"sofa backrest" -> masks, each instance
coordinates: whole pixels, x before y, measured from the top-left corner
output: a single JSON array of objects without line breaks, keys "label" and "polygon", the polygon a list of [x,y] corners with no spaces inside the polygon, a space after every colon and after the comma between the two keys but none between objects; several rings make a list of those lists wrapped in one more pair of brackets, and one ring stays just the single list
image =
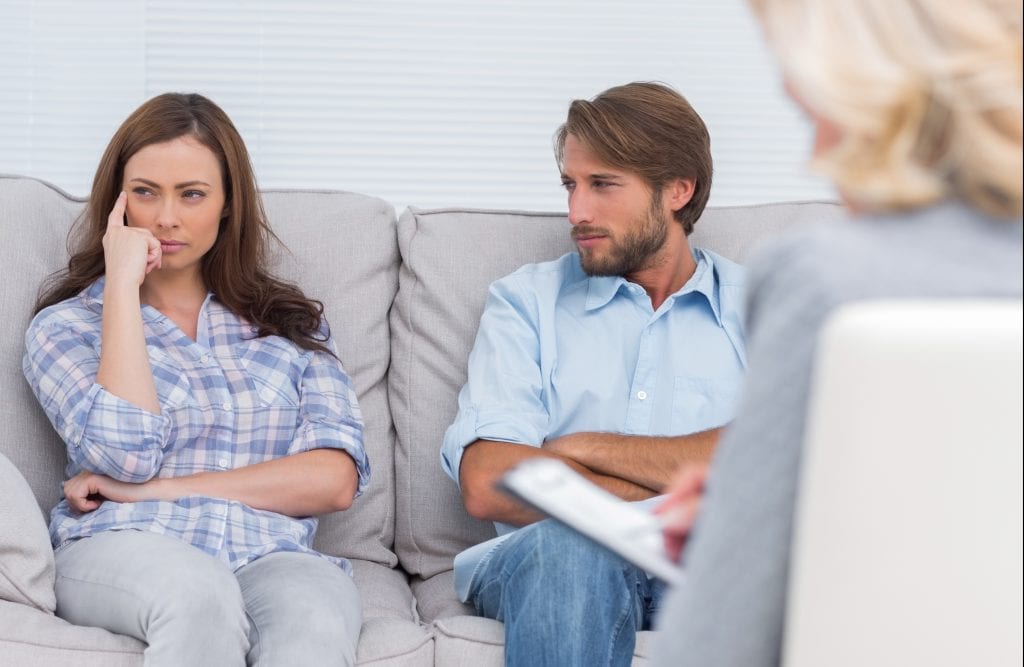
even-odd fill
[{"label": "sofa backrest", "polygon": [[[387,315],[397,288],[398,255],[394,209],[381,199],[341,191],[267,190],[262,193],[270,224],[286,247],[275,250],[274,268],[283,278],[297,282],[309,296],[322,300],[345,368],[353,378],[366,426],[365,441],[372,468],[372,483],[350,510],[322,518],[316,547],[326,553],[395,565],[396,557],[392,550],[394,523],[394,432],[387,403],[386,375],[390,353]],[[0,409],[3,426],[0,448],[25,475],[45,513],[59,500],[65,457],[63,445],[46,419],[21,374],[25,332],[40,283],[50,273],[67,265],[66,236],[85,202],[40,181],[18,176],[0,176],[0,241],[7,252],[5,287],[0,294],[0,366],[4,399]]]},{"label": "sofa backrest", "polygon": [[[458,391],[466,379],[466,364],[490,283],[526,263],[553,259],[571,250],[566,214],[458,209],[424,210],[409,208],[398,220],[398,239],[402,260],[397,298],[391,313],[392,361],[388,379],[392,414],[397,433],[396,470],[396,553],[407,572],[426,579],[451,568],[454,554],[495,534],[490,523],[472,519],[465,511],[456,485],[440,470],[439,450],[444,432],[455,416]],[[785,229],[833,220],[843,215],[839,206],[828,201],[711,208],[704,212],[690,241],[742,262],[759,243]]]}]

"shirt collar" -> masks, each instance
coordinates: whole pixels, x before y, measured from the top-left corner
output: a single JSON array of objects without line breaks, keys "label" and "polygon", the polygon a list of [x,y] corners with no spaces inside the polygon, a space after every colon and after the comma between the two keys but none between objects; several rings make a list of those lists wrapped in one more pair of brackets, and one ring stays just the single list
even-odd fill
[{"label": "shirt collar", "polygon": [[[705,296],[719,325],[722,326],[721,311],[714,264],[711,256],[704,249],[696,248],[692,251],[697,265],[694,273],[680,289],[669,297],[673,300],[691,292],[699,292]],[[596,276],[588,278],[588,290],[585,307],[587,311],[595,310],[607,305],[622,290],[634,294],[646,294],[642,287],[619,276]]]}]

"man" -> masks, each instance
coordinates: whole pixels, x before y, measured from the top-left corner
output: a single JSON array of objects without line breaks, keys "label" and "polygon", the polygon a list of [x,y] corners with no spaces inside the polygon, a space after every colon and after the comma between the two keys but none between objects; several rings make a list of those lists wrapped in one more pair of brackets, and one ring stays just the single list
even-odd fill
[{"label": "man", "polygon": [[705,250],[691,248],[687,239],[708,200],[712,168],[707,128],[691,106],[677,92],[658,84],[634,83],[606,90],[591,101],[575,100],[556,136],[556,157],[568,196],[569,220],[577,251],[552,262],[526,266],[492,285],[469,364],[468,380],[459,395],[459,413],[444,437],[442,464],[461,489],[467,510],[475,517],[495,521],[501,537],[461,553],[456,560],[456,586],[462,599],[473,602],[480,614],[505,622],[507,665],[619,665],[631,662],[637,630],[648,628],[661,595],[662,585],[608,552],[497,492],[495,482],[515,464],[534,456],[559,458],[596,484],[626,500],[641,501],[658,495],[681,463],[708,461],[722,426],[730,420],[745,365],[740,313],[743,273],[736,264]]}]

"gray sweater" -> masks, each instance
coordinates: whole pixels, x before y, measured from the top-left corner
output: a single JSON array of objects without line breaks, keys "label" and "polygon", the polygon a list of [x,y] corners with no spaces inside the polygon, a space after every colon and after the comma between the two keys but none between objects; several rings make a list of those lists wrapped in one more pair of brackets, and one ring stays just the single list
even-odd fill
[{"label": "gray sweater", "polygon": [[987,219],[960,205],[948,204],[906,214],[856,219],[797,232],[763,249],[751,263],[747,317],[749,371],[738,415],[728,429],[716,454],[698,520],[684,556],[687,583],[670,594],[656,624],[660,627],[655,663],[661,665],[756,667],[780,663],[791,539],[812,362],[819,330],[832,311],[846,302],[877,298],[1022,297],[1022,223]]}]

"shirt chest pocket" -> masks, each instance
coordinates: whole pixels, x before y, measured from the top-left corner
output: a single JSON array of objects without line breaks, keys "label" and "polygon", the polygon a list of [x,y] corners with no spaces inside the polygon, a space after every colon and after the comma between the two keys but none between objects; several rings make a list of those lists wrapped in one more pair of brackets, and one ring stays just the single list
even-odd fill
[{"label": "shirt chest pocket", "polygon": [[672,408],[672,432],[681,435],[703,431],[722,426],[732,420],[736,409],[740,391],[739,381],[708,378],[679,376],[675,378]]},{"label": "shirt chest pocket", "polygon": [[253,341],[249,341],[239,355],[239,361],[245,370],[247,387],[254,393],[254,406],[285,408],[297,408],[299,404],[299,390],[298,386],[301,375],[302,361],[294,345],[289,342],[273,337],[267,337]]}]

